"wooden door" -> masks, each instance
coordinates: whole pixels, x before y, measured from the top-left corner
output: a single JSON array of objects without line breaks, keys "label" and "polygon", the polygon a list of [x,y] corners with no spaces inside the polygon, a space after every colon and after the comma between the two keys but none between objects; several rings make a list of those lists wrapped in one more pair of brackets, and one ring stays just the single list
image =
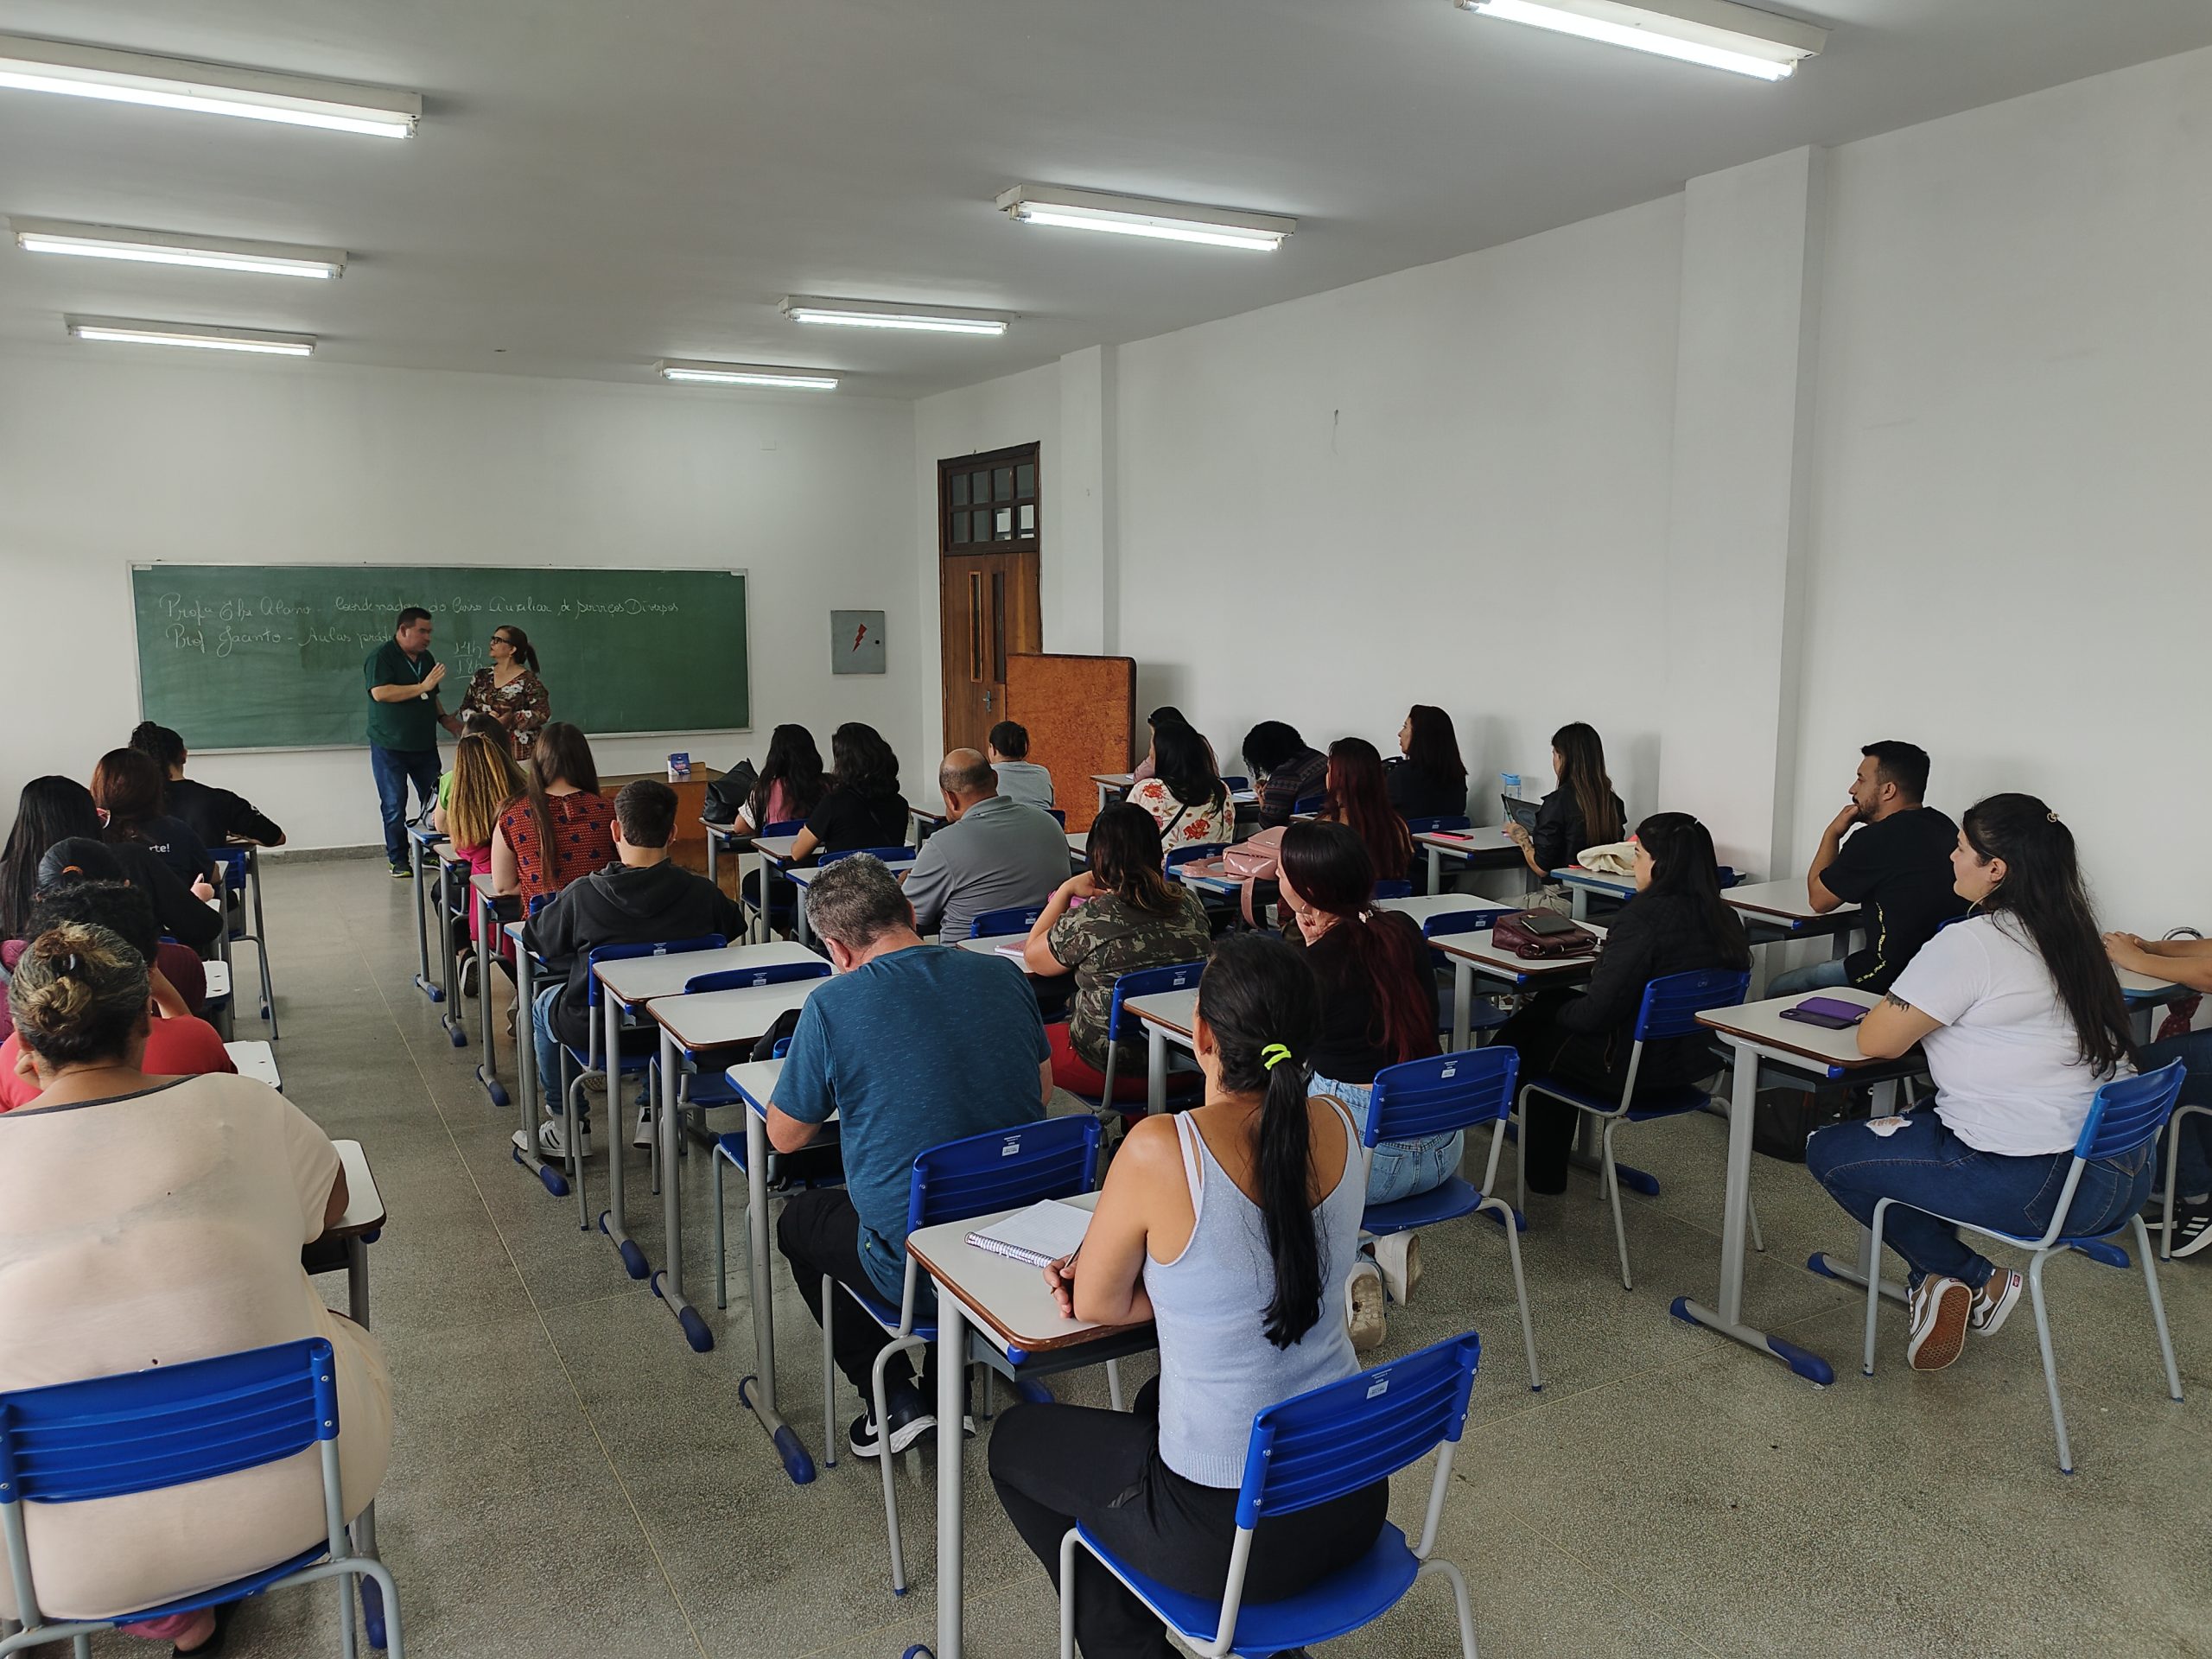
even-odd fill
[{"label": "wooden door", "polygon": [[1040,559],[1041,502],[1038,445],[1033,443],[940,461],[941,641],[945,747],[983,748],[989,727],[1006,717],[1007,661],[1009,654],[1041,651]]}]

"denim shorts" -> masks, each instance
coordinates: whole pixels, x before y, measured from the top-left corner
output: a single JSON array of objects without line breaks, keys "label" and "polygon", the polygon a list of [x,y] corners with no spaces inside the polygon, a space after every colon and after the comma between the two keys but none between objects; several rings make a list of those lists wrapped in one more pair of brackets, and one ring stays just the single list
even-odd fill
[{"label": "denim shorts", "polygon": [[[1464,1148],[1464,1132],[1456,1130],[1447,1135],[1376,1144],[1373,1149],[1366,1195],[1369,1205],[1384,1204],[1431,1191],[1457,1173]],[[1311,1080],[1311,1092],[1334,1097],[1350,1108],[1354,1123],[1363,1128],[1370,1100],[1372,1085],[1337,1081],[1317,1073]]]}]

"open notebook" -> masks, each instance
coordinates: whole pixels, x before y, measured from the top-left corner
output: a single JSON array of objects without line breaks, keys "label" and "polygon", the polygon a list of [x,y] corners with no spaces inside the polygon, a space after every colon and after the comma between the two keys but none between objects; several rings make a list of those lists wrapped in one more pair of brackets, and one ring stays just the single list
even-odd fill
[{"label": "open notebook", "polygon": [[1081,1246],[1091,1216],[1088,1210],[1058,1200],[1045,1200],[1003,1218],[983,1230],[969,1233],[966,1243],[980,1249],[1039,1268],[1074,1254]]}]

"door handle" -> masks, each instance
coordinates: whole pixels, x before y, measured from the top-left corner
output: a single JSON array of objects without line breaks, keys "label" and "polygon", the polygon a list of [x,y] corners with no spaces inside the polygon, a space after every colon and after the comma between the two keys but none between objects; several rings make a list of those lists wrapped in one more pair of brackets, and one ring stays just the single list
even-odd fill
[{"label": "door handle", "polygon": [[992,712],[994,705],[993,702],[994,692],[990,688],[987,687],[984,698],[986,712]]}]

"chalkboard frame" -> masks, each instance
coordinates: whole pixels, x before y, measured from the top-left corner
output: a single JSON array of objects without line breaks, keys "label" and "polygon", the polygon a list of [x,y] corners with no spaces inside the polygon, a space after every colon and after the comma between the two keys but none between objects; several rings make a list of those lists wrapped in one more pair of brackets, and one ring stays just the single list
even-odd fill
[{"label": "chalkboard frame", "polygon": [[[137,638],[137,611],[136,582],[137,573],[175,567],[200,570],[231,569],[387,572],[392,566],[365,561],[272,561],[241,560],[137,560],[130,562],[122,571],[124,607],[132,622],[133,647],[130,653],[133,679],[133,701],[141,721],[156,718],[147,709]],[[557,565],[543,567],[550,570],[685,575],[728,574],[742,580],[743,594],[746,709],[749,718],[753,711],[753,657],[752,626],[754,607],[750,568],[709,565],[642,566]],[[364,741],[340,744],[210,745],[193,747],[196,755],[334,753],[368,747]],[[740,726],[704,726],[643,730],[591,731],[585,734],[591,739],[750,735],[758,727],[750,723]],[[499,572],[512,569],[505,565],[438,561],[442,568],[459,571]]]}]

